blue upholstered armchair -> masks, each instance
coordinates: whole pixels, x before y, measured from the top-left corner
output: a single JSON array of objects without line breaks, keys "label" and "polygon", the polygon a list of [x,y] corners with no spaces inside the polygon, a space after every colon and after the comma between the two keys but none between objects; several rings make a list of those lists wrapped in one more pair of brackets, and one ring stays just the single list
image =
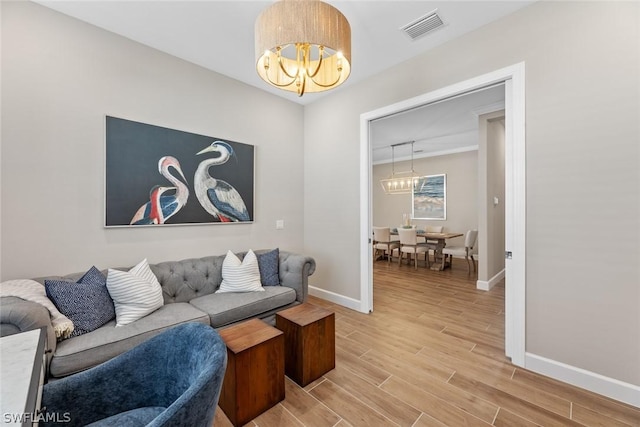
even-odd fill
[{"label": "blue upholstered armchair", "polygon": [[225,343],[213,328],[199,323],[189,323],[175,327],[104,363],[88,370],[45,385],[41,404],[46,410],[45,418],[51,423],[44,422],[40,425],[83,426],[211,426],[219,397],[226,367],[227,355]]}]

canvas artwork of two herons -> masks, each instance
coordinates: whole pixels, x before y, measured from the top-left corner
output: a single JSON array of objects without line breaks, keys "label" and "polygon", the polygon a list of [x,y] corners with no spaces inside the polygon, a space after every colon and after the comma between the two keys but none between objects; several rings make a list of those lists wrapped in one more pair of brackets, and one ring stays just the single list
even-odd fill
[{"label": "canvas artwork of two herons", "polygon": [[[215,222],[236,222],[251,221],[246,205],[238,191],[226,181],[212,177],[209,171],[211,167],[224,164],[233,158],[237,161],[234,150],[228,143],[218,140],[195,154],[218,153],[216,157],[208,158],[200,162],[194,175],[193,186],[196,197],[203,209],[214,217]],[[188,181],[184,175],[178,160],[172,156],[164,156],[158,160],[158,172],[170,182],[172,186],[162,185],[156,185],[151,188],[148,201],[137,210],[131,220],[130,225],[151,225],[164,224],[181,209],[187,204],[190,195]],[[171,167],[180,176],[172,175]]]}]

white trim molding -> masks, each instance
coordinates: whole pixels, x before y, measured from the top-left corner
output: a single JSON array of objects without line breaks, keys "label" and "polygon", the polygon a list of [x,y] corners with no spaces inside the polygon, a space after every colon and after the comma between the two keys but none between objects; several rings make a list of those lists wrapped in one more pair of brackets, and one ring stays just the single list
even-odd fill
[{"label": "white trim molding", "polygon": [[[478,145],[471,145],[469,146],[462,147],[446,150],[429,152],[425,153],[414,153],[413,159],[416,160],[416,159],[434,157],[456,154],[473,151],[478,151],[479,147]],[[384,160],[376,161],[372,162],[372,165],[388,164],[392,163],[391,159],[386,159]],[[396,162],[405,161],[411,160],[411,156],[404,156],[402,157],[397,157],[393,160]]]},{"label": "white trim molding", "polygon": [[371,163],[372,157],[372,148],[369,140],[370,136],[370,120],[366,114],[362,114],[360,121],[360,195],[360,275],[361,279],[360,306],[358,310],[364,313],[370,313],[373,309],[373,272],[372,268],[373,264],[372,245],[372,213],[371,209],[372,189],[372,167]]},{"label": "white trim molding", "polygon": [[499,102],[482,106],[476,109],[472,110],[472,114],[473,114],[478,117],[481,115],[486,114],[505,109],[505,103],[506,102],[503,101]]},{"label": "white trim molding", "polygon": [[530,353],[526,353],[525,360],[525,367],[529,370],[570,384],[619,401],[636,407],[640,408],[640,386],[635,385],[604,376],[590,371]]},{"label": "white trim molding", "polygon": [[477,289],[487,291],[491,290],[495,285],[503,279],[505,278],[505,269],[503,269],[487,281],[476,280],[478,281],[476,283]]},{"label": "white trim molding", "polygon": [[335,303],[350,309],[362,312],[361,301],[348,297],[326,290],[312,286],[308,286],[309,294],[310,295]]},{"label": "white trim molding", "polygon": [[525,66],[523,62],[500,71],[511,77],[505,79],[505,126],[505,194],[506,198],[505,209],[506,228],[505,233],[505,251],[511,252],[511,258],[505,259],[505,278],[507,285],[505,289],[505,345],[506,355],[511,358],[513,364],[524,367],[526,346],[526,163],[525,76]]}]

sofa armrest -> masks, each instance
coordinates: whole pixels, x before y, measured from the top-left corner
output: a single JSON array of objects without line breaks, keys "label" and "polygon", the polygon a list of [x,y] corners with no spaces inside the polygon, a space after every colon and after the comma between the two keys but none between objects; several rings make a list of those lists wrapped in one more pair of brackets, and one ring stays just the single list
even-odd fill
[{"label": "sofa armrest", "polygon": [[56,337],[53,327],[51,323],[49,311],[42,305],[16,297],[0,297],[0,336],[4,336],[36,329],[46,326],[46,350],[51,350],[47,355],[47,364],[56,350]]},{"label": "sofa armrest", "polygon": [[308,291],[308,277],[315,272],[315,260],[310,257],[285,251],[280,251],[279,258],[279,272],[280,282],[282,286],[286,286],[292,288],[296,291],[296,301],[302,303],[307,299]]}]

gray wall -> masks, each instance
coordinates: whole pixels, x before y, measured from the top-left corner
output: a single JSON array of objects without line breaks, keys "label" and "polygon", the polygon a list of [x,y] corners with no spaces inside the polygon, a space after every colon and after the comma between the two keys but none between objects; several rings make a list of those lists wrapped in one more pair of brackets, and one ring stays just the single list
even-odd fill
[{"label": "gray wall", "polygon": [[[478,280],[488,282],[504,270],[505,266],[504,254],[505,250],[505,129],[504,110],[479,116],[479,148],[478,152],[479,162],[479,214],[478,241],[476,247],[480,254],[478,262]],[[498,203],[494,205],[494,197],[498,198]]]},{"label": "gray wall", "polygon": [[[505,266],[505,260],[504,256],[505,248],[505,118],[496,120],[490,120],[487,127],[489,152],[488,163],[488,191],[484,200],[488,208],[488,235],[492,236],[488,240],[490,245],[488,252],[492,253],[491,261],[488,265],[488,279],[492,278],[503,270]],[[494,197],[498,199],[498,204],[495,204]]]},{"label": "gray wall", "polygon": [[[276,247],[296,251],[303,250],[303,107],[30,2],[2,2],[2,149],[1,180],[2,202],[2,279],[39,276],[85,270],[95,263],[99,268],[134,264],[146,257],[152,262],[225,253],[227,249],[240,250]],[[163,227],[159,229],[103,229],[104,203],[104,123],[106,114],[165,127],[252,144],[256,152],[255,219],[254,224]],[[275,230],[276,219],[285,219],[285,230]]]},{"label": "gray wall", "polygon": [[[427,225],[443,226],[446,232],[465,232],[469,229],[477,229],[478,219],[478,158],[477,151],[471,151],[460,153],[426,158],[414,159],[414,170],[420,175],[446,174],[447,184],[446,190],[447,220],[425,220],[415,219],[412,223],[421,228]],[[386,195],[379,184],[380,179],[387,178],[391,175],[391,164],[382,164],[373,166],[372,177],[372,209],[373,225],[395,227],[402,225],[403,213],[411,214],[412,208],[411,194]],[[410,162],[396,162],[396,170],[401,171],[411,170]],[[446,245],[464,245],[463,237],[448,240]]]},{"label": "gray wall", "polygon": [[640,261],[640,129],[638,125],[640,81],[639,2],[538,2],[518,12],[388,70],[361,83],[337,92],[305,107],[305,252],[317,258],[319,267],[311,280],[311,285],[359,300],[360,276],[358,261],[361,217],[359,210],[359,114],[520,62],[526,62],[527,248],[527,335],[525,351],[640,386]]}]

